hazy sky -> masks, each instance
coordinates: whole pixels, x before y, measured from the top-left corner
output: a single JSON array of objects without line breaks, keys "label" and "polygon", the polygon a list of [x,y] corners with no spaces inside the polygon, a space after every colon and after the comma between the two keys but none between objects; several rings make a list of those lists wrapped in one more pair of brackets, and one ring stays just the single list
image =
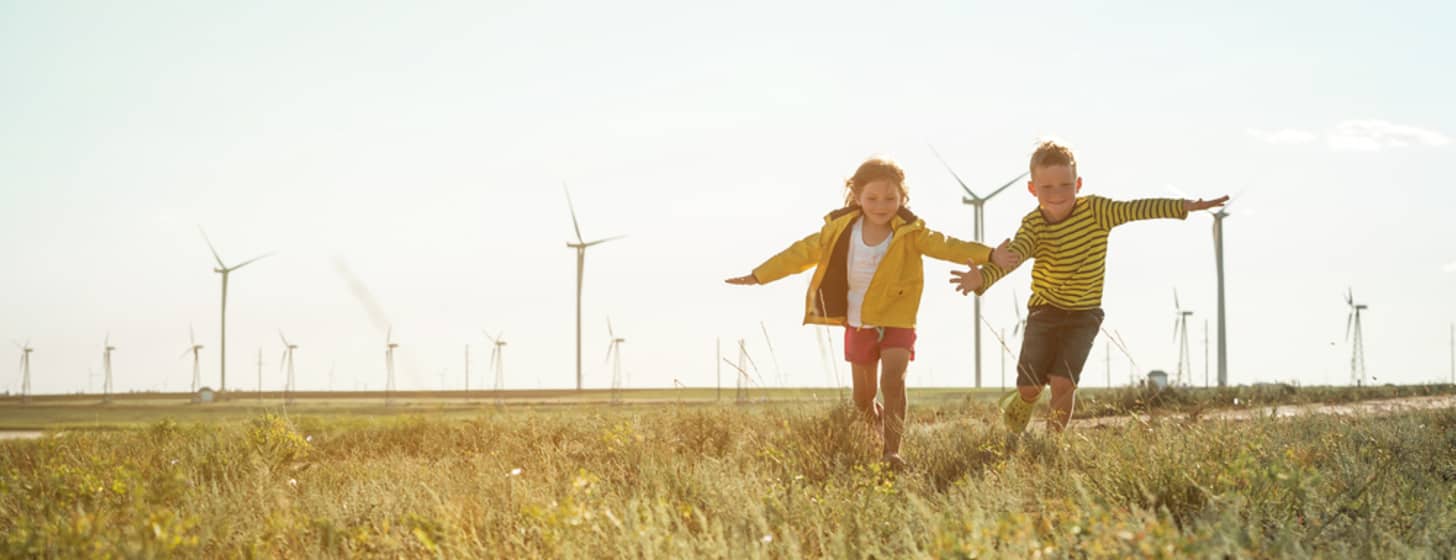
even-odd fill
[{"label": "hazy sky", "polygon": [[[818,226],[842,200],[842,182],[867,155],[888,154],[906,166],[914,209],[933,228],[968,239],[973,227],[959,189],[926,147],[931,143],[982,192],[1020,173],[1036,138],[1054,134],[1077,147],[1086,192],[1119,198],[1171,196],[1170,185],[1199,197],[1241,193],[1226,231],[1231,380],[1343,383],[1348,379],[1345,290],[1371,306],[1364,320],[1369,372],[1383,383],[1449,379],[1449,326],[1456,317],[1456,193],[1446,175],[1456,151],[1456,75],[1450,71],[1456,8],[1441,2],[1034,3],[744,3],[46,2],[0,1],[0,339],[32,340],[35,392],[99,390],[103,336],[112,335],[117,390],[188,388],[191,360],[180,359],[191,323],[203,344],[204,380],[216,387],[219,279],[196,225],[204,225],[229,264],[275,249],[279,253],[233,274],[229,302],[229,386],[254,389],[261,346],[265,387],[279,388],[280,327],[296,344],[299,388],[353,389],[384,386],[383,337],[334,267],[345,260],[385,309],[399,343],[400,388],[462,387],[465,345],[472,349],[472,387],[490,387],[484,329],[505,332],[507,387],[568,387],[574,384],[574,254],[562,183],[570,184],[585,236],[629,235],[588,252],[584,314],[586,385],[608,387],[606,317],[626,339],[623,362],[632,386],[713,385],[715,339],[745,338],[767,385],[832,385],[812,328],[800,326],[807,274],[753,289],[723,285]],[[1173,291],[1191,308],[1195,379],[1203,379],[1203,321],[1213,317],[1215,291],[1209,215],[1125,226],[1111,237],[1105,326],[1120,331],[1143,370],[1175,368]],[[928,260],[912,386],[966,386],[972,382],[970,302],[946,284],[951,264]],[[988,204],[986,232],[994,239],[1010,236],[1035,199],[1017,186]],[[1026,266],[985,297],[988,321],[1009,328],[1030,287]],[[1107,383],[1101,337],[1084,374],[1085,386]],[[1000,385],[1000,360],[987,337],[985,383]],[[18,389],[17,351],[10,350],[0,388]],[[1113,351],[1113,382],[1126,383],[1129,364]],[[765,347],[760,321],[773,338],[779,370]]]}]

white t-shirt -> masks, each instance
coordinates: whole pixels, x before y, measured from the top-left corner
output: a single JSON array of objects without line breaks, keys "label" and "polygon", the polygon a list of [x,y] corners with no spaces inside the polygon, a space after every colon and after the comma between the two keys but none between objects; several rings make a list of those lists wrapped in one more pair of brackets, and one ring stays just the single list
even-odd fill
[{"label": "white t-shirt", "polygon": [[859,218],[852,227],[847,266],[848,290],[848,307],[847,318],[850,326],[861,328],[875,325],[862,325],[861,316],[863,303],[866,292],[882,259],[885,255],[893,236],[893,232],[876,246],[866,246],[862,233],[863,218]]}]

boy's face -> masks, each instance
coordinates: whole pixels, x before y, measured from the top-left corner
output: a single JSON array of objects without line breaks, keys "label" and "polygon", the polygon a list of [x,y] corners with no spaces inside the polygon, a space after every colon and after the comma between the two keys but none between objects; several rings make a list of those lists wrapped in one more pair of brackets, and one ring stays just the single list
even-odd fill
[{"label": "boy's face", "polygon": [[880,179],[868,183],[863,186],[858,197],[858,202],[863,212],[863,216],[872,224],[881,225],[889,224],[891,220],[899,210],[901,201],[901,192],[897,185],[890,180]]},{"label": "boy's face", "polygon": [[1068,165],[1053,165],[1036,167],[1032,171],[1027,190],[1038,199],[1039,206],[1047,219],[1054,222],[1066,219],[1071,213],[1082,184],[1081,180]]}]

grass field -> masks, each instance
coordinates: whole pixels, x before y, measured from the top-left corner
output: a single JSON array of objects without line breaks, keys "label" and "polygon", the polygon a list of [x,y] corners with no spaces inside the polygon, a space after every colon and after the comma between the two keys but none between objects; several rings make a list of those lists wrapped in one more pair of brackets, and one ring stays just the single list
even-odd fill
[{"label": "grass field", "polygon": [[[879,467],[877,444],[853,411],[828,394],[743,405],[645,395],[618,407],[600,401],[506,405],[421,398],[390,408],[377,401],[300,402],[289,408],[236,401],[209,406],[140,400],[100,406],[84,401],[0,405],[4,425],[59,430],[37,439],[0,441],[0,556],[121,557],[173,556],[638,557],[646,558],[1234,556],[1271,557],[1444,557],[1456,548],[1456,412],[1450,409],[1375,416],[1256,417],[1246,421],[1157,420],[1090,427],[1059,437],[1036,433],[1012,439],[1000,431],[990,393],[933,390],[913,394],[904,473],[890,473]],[[1086,410],[1106,416],[1138,409],[1202,411],[1237,398],[1277,402],[1346,402],[1365,398],[1452,393],[1449,385],[1418,388],[1313,389],[1260,388],[1158,395],[1135,392],[1087,393]]]}]

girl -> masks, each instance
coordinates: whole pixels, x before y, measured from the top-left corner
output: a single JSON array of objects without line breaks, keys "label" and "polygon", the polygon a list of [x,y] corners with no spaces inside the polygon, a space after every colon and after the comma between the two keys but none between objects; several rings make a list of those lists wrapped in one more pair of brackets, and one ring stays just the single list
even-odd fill
[{"label": "girl", "polygon": [[[897,470],[906,466],[899,453],[907,405],[905,384],[907,364],[914,359],[915,322],[923,286],[922,255],[957,263],[1011,262],[1015,255],[1001,246],[994,250],[984,245],[958,240],[931,230],[906,207],[908,199],[903,170],[891,160],[877,157],[866,160],[846,182],[845,207],[826,215],[824,226],[763,263],[748,275],[725,280],[732,285],[757,285],[815,268],[806,299],[805,324],[845,325],[844,352],[853,369],[853,399],[858,409],[883,430],[884,461]],[[884,407],[875,402],[877,365],[881,371],[880,388],[884,394]]]}]

